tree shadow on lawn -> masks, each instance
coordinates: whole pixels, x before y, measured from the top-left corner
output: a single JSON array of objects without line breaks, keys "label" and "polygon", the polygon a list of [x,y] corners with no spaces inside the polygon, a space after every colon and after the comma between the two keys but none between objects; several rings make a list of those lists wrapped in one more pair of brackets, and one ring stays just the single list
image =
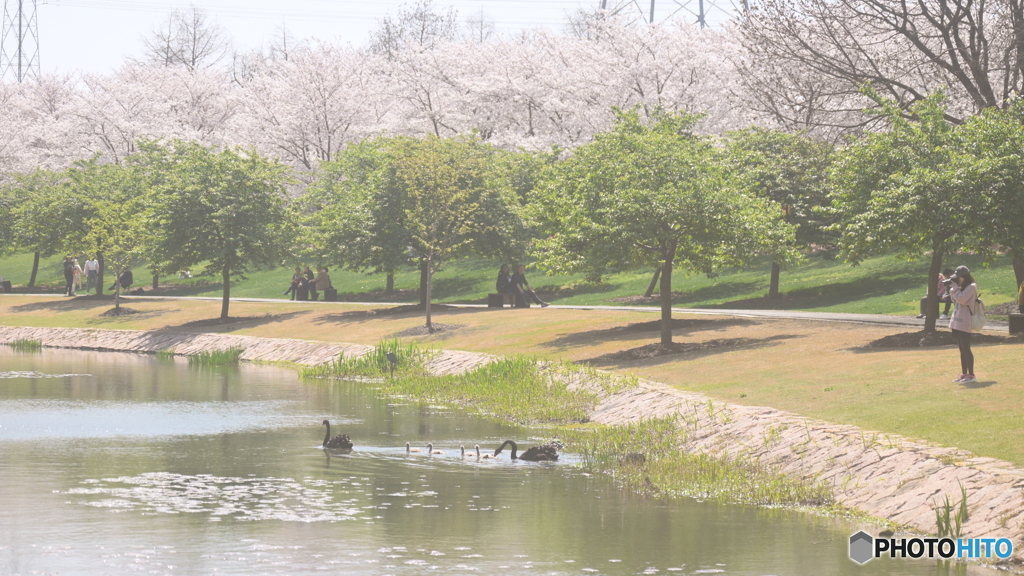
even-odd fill
[{"label": "tree shadow on lawn", "polygon": [[[591,345],[596,343],[614,341],[633,340],[643,333],[660,334],[661,320],[654,320],[609,328],[563,334],[541,345],[551,348],[559,348]],[[708,331],[723,331],[736,326],[750,326],[759,325],[763,322],[747,319],[737,318],[691,319],[673,318],[671,323],[674,336],[681,336]]]},{"label": "tree shadow on lawn", "polygon": [[[921,331],[897,333],[874,340],[864,345],[848,349],[848,351],[856,353],[870,353],[903,350],[947,349],[956,347],[956,343],[949,331],[938,330],[929,332],[922,330]],[[1007,344],[1019,344],[1024,343],[1024,336],[1020,335],[1004,336],[992,334],[978,333],[972,335],[971,344],[981,346]]]},{"label": "tree shadow on lawn", "polygon": [[[344,324],[361,323],[388,318],[400,319],[421,317],[425,316],[425,308],[417,304],[408,304],[385,308],[376,308],[365,310],[358,310],[335,313],[322,314],[311,321],[315,324],[321,325],[332,324]],[[479,309],[455,307],[434,302],[431,306],[432,313],[444,312],[444,317],[472,314],[485,313],[490,309]]]},{"label": "tree shadow on lawn", "polygon": [[54,299],[15,305],[10,307],[11,311],[16,313],[41,311],[46,310],[56,312],[67,312],[79,310],[90,310],[99,307],[113,307],[114,296],[105,295],[100,297],[94,296],[85,296],[68,298]]},{"label": "tree shadow on lawn", "polygon": [[199,332],[204,333],[211,332],[216,333],[251,328],[268,324],[282,322],[312,313],[309,309],[291,312],[277,313],[269,313],[258,316],[252,316],[230,317],[226,319],[214,318],[191,321],[178,325],[161,328],[162,331],[177,332]]},{"label": "tree shadow on lawn", "polygon": [[853,302],[870,298],[891,296],[915,288],[921,288],[922,294],[926,287],[919,275],[903,275],[881,279],[866,280],[862,279],[788,291],[773,299],[762,297],[731,301],[701,307],[713,309],[751,309],[792,310],[822,308]]},{"label": "tree shadow on lawn", "polygon": [[[109,309],[99,314],[97,317],[89,319],[86,323],[91,326],[103,327],[121,321],[129,321],[146,320],[162,316],[170,312],[178,311],[164,308],[149,310],[136,310],[129,314],[125,314],[118,316],[109,315],[108,317],[103,315],[115,309],[111,306]],[[127,309],[127,306],[122,303],[121,309]]]},{"label": "tree shadow on lawn", "polygon": [[748,350],[781,345],[782,340],[804,337],[804,335],[781,334],[763,338],[739,338],[715,339],[702,342],[674,342],[670,345],[655,343],[630,349],[605,354],[580,361],[601,368],[633,368],[654,366],[678,360],[692,360],[717,354],[740,350]]}]

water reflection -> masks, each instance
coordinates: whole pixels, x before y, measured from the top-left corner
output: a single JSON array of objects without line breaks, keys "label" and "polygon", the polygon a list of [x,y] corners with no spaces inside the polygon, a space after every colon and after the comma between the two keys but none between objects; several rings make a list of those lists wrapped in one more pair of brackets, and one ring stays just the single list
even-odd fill
[{"label": "water reflection", "polygon": [[[0,508],[0,573],[60,572],[66,574],[146,572],[156,574],[316,574],[524,573],[529,574],[947,574],[957,569],[932,562],[874,561],[861,568],[845,558],[850,527],[836,521],[787,511],[687,502],[669,504],[623,493],[606,479],[585,474],[567,453],[559,463],[492,461],[459,458],[459,445],[495,448],[505,438],[526,439],[532,432],[443,408],[381,400],[363,385],[334,386],[300,382],[292,371],[267,367],[196,371],[184,363],[131,355],[47,351],[33,355],[13,355],[0,347],[0,370],[32,374],[0,379]],[[357,450],[344,456],[321,451],[324,417],[353,439]],[[446,455],[405,454],[405,441],[422,448],[430,441]]]}]

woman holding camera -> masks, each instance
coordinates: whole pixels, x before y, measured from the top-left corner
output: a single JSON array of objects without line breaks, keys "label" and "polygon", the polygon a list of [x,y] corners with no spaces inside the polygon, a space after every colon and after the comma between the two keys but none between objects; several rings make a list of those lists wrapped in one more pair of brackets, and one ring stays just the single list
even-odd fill
[{"label": "woman holding camera", "polygon": [[954,312],[950,320],[949,327],[958,345],[960,353],[962,373],[952,382],[957,383],[968,383],[976,381],[974,370],[974,358],[971,348],[971,339],[973,319],[978,294],[978,290],[974,279],[966,266],[958,266],[951,277],[945,281],[949,286],[949,295],[955,306]]}]

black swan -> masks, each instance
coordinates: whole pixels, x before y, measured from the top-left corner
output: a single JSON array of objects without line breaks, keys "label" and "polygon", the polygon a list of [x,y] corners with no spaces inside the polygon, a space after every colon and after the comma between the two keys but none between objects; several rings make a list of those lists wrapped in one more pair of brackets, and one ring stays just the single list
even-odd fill
[{"label": "black swan", "polygon": [[529,448],[520,455],[517,455],[517,444],[511,440],[506,440],[494,453],[494,457],[498,456],[505,446],[511,445],[511,460],[540,461],[555,461],[558,459],[557,448],[554,444],[546,444]]},{"label": "black swan", "polygon": [[422,449],[416,448],[411,448],[409,442],[406,442],[405,447],[406,445],[406,453],[420,453]]},{"label": "black swan", "polygon": [[331,427],[328,420],[324,420],[321,426],[326,426],[326,432],[322,446],[327,449],[344,450],[350,450],[354,447],[348,435],[343,434],[330,438]]}]

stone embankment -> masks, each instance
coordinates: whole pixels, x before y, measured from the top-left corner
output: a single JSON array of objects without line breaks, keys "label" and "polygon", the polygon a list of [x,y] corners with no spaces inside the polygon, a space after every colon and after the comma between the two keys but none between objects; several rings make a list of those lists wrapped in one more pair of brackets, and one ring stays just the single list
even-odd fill
[{"label": "stone embankment", "polygon": [[[771,408],[728,404],[701,394],[685,392],[660,383],[641,381],[639,386],[608,395],[596,384],[592,389],[603,396],[592,415],[592,421],[612,425],[639,421],[647,418],[675,416],[688,431],[688,450],[754,458],[794,476],[820,479],[830,485],[838,503],[928,534],[936,530],[935,506],[947,496],[956,503],[960,498],[960,485],[967,489],[970,517],[964,526],[964,537],[1012,539],[1015,560],[1024,559],[1024,469],[993,458],[976,457],[955,448],[940,447],[894,435],[877,433],[807,418]],[[342,353],[357,356],[369,352],[370,346],[217,334],[7,327],[0,326],[0,345],[19,339],[34,339],[49,347],[153,353],[173,349],[178,355],[234,347],[243,348],[242,360],[280,362],[314,365],[332,360]],[[427,366],[433,374],[453,374],[468,371],[493,359],[485,354],[445,351]]]}]

